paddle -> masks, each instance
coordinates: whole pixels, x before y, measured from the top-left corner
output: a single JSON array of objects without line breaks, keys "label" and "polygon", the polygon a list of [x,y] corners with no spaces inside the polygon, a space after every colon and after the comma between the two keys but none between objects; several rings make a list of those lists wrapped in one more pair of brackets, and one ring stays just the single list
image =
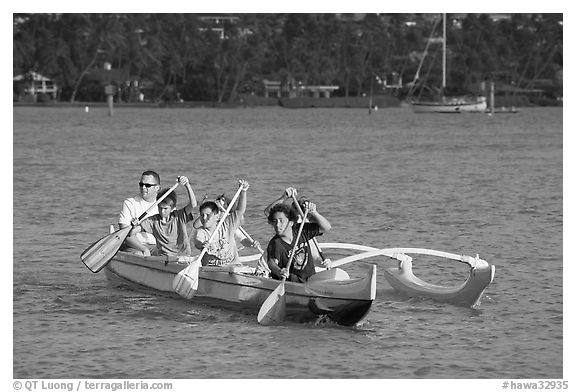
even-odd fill
[{"label": "paddle", "polygon": [[[333,268],[331,266],[331,261],[330,259],[326,259],[321,248],[320,247],[315,236],[314,238],[313,236],[312,240],[322,260],[322,264],[324,265],[326,264],[326,260],[328,260],[328,265],[327,269]],[[297,209],[301,216],[303,216],[304,215],[302,210],[299,204],[293,196],[294,204],[296,204]]]},{"label": "paddle", "polygon": [[[243,235],[252,243],[254,244],[256,242],[241,225],[238,228],[242,234]],[[261,254],[264,254],[264,252],[262,248],[261,248],[258,244],[257,249]],[[220,203],[217,203],[218,206],[220,211],[225,211],[225,210]]]},{"label": "paddle", "polygon": [[[82,261],[88,269],[95,273],[99,272],[115,255],[118,251],[132,228],[132,226],[128,226],[106,236],[94,243],[83,252],[80,257]],[[138,222],[141,222],[151,210],[155,207],[171,193],[175,190],[179,183],[179,181],[161,197],[157,200],[138,218]]]},{"label": "paddle", "polygon": [[[241,225],[239,228],[239,229],[244,236],[251,242],[254,243],[256,242],[246,231]],[[264,252],[260,245],[257,245],[257,250],[262,254],[264,254]]]},{"label": "paddle", "polygon": [[[259,267],[264,270],[268,272],[269,272],[269,268],[267,267],[266,262],[264,258],[264,252],[262,248],[261,248],[259,244],[257,244],[257,249],[261,255],[261,257],[258,261],[255,271],[258,271]],[[252,244],[256,243],[256,242],[241,225],[238,228],[242,235],[248,239]],[[224,209],[220,203],[217,203],[220,210],[220,211],[224,211]]]},{"label": "paddle", "polygon": [[[261,255],[260,259],[258,259],[258,262],[255,268],[255,273],[258,273],[258,271],[263,271],[268,275],[270,271],[269,267],[267,265],[266,261],[264,257],[264,250],[259,246],[261,245],[257,244],[257,249]],[[253,238],[240,226],[239,228],[242,234],[250,241],[254,244],[255,242]]]},{"label": "paddle", "polygon": [[[283,321],[285,318],[286,312],[285,285],[286,278],[283,277],[280,284],[278,286],[269,296],[262,305],[259,311],[257,318],[258,322],[263,325],[267,325]],[[306,219],[308,212],[308,208],[306,208],[303,217],[302,221],[297,234],[289,260],[286,267],[289,272]]]},{"label": "paddle", "polygon": [[[175,292],[185,298],[190,299],[194,296],[194,291],[197,285],[197,280],[195,271],[198,267],[197,263],[192,263],[177,274],[172,283],[172,286]],[[242,190],[242,186],[240,186],[237,191],[209,238],[207,242],[210,243],[216,235],[240,194]],[[199,255],[195,260],[201,261],[208,248],[205,246]]]}]

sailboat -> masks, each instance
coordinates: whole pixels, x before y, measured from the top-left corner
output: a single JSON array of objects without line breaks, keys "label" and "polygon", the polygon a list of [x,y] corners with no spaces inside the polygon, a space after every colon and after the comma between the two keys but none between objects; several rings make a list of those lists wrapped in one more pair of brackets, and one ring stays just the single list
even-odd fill
[{"label": "sailboat", "polygon": [[[415,113],[451,113],[474,112],[486,112],[487,106],[486,97],[482,96],[475,97],[469,96],[445,96],[444,93],[446,89],[446,76],[447,72],[446,61],[446,14],[442,14],[443,29],[443,33],[441,41],[442,45],[442,75],[441,98],[430,100],[414,100],[409,103]],[[424,55],[422,59],[417,73],[414,79],[414,84],[418,77],[419,71],[426,56]],[[428,43],[433,42],[431,38]],[[433,40],[436,42],[439,40]]]}]

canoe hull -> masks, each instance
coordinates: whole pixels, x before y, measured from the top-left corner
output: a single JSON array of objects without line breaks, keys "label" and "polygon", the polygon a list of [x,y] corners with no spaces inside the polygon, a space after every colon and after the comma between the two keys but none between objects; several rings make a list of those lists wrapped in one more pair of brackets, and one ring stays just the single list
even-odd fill
[{"label": "canoe hull", "polygon": [[[358,323],[368,314],[376,293],[376,266],[372,267],[364,278],[353,279],[333,280],[334,273],[327,273],[324,280],[322,271],[312,280],[304,284],[289,282],[285,282],[287,313],[287,318],[294,321],[307,321],[326,315],[339,324],[347,326],[352,326]],[[233,269],[226,267],[200,267],[198,286],[191,301],[217,304],[256,313],[262,304],[280,282],[272,279],[252,275],[252,269],[248,267],[237,267]],[[106,267],[105,272],[109,279],[121,281],[148,289],[176,295],[172,287],[172,282],[177,273],[188,265],[184,263],[180,263],[158,257],[143,257],[120,251]]]}]

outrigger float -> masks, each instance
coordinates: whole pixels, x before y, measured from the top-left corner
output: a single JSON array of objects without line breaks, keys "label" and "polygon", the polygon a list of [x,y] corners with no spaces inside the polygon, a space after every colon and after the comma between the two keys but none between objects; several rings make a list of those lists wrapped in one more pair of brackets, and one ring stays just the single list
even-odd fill
[{"label": "outrigger float", "polygon": [[[351,262],[381,256],[385,256],[398,260],[398,265],[393,268],[386,268],[383,275],[392,288],[401,294],[410,297],[426,298],[461,306],[476,307],[480,305],[481,297],[488,286],[493,280],[496,268],[477,256],[475,257],[422,248],[390,248],[380,249],[362,245],[339,243],[321,243],[322,249],[338,249],[353,250],[363,252],[332,262],[332,268]],[[433,256],[460,262],[469,265],[469,276],[462,284],[450,287],[433,284],[424,281],[413,274],[412,267],[412,258],[409,254]]]}]

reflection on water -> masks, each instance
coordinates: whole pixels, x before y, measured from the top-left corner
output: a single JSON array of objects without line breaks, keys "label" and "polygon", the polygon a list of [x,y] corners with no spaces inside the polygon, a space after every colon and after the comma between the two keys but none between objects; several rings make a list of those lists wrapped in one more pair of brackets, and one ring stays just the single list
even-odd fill
[{"label": "reflection on water", "polygon": [[[14,378],[562,378],[562,109],[527,109],[515,115],[415,115],[403,109],[380,110],[369,115],[366,110],[284,110],[278,107],[229,110],[195,109],[118,109],[111,119],[104,108],[93,108],[88,114],[81,108],[18,108],[14,108]],[[366,321],[354,329],[309,323],[267,327],[258,325],[253,315],[110,285],[103,274],[91,274],[79,260],[80,252],[107,232],[108,223],[114,223],[123,199],[136,193],[140,173],[149,167],[158,170],[165,186],[170,186],[179,174],[189,176],[197,196],[235,191],[239,177],[250,181],[246,229],[264,245],[273,234],[261,211],[288,186],[295,186],[301,194],[313,199],[334,227],[323,240],[383,247],[420,247],[479,256],[496,265],[496,277],[477,310],[396,296],[386,283],[381,270],[394,265],[392,261],[371,260],[379,266],[377,298]],[[454,285],[467,274],[462,265],[448,261],[418,264],[415,258],[415,273],[429,281]],[[347,265],[350,275],[361,274],[368,266],[362,263]]]}]

